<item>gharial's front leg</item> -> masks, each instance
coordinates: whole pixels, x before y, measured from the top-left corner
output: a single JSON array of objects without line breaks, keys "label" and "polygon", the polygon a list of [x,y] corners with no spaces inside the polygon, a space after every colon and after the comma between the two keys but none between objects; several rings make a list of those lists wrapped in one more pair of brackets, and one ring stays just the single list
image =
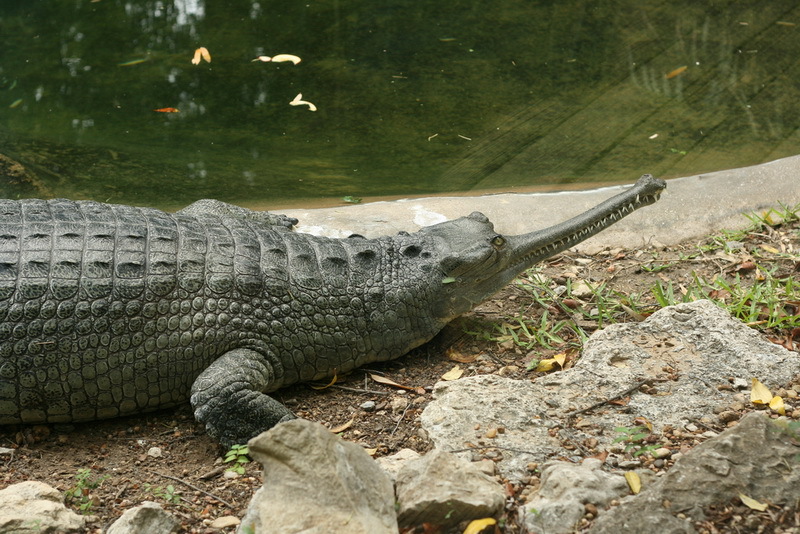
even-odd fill
[{"label": "gharial's front leg", "polygon": [[205,425],[210,436],[216,439],[225,447],[245,443],[251,438],[281,422],[296,418],[283,404],[263,393],[274,378],[272,366],[263,355],[249,349],[235,349],[226,353],[215,361],[198,376],[192,387],[190,400],[197,420]]}]

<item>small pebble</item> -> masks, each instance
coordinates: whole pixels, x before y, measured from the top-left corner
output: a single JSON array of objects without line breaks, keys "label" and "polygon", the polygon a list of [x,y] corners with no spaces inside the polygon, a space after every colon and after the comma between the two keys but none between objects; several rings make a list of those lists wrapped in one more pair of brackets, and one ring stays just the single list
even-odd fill
[{"label": "small pebble", "polygon": [[672,451],[670,449],[663,447],[656,449],[652,452],[653,457],[657,459],[664,458],[668,458],[672,455]]},{"label": "small pebble", "polygon": [[158,447],[152,447],[147,451],[147,455],[154,458],[159,458],[163,456],[162,448]]},{"label": "small pebble", "polygon": [[739,419],[739,415],[736,411],[730,410],[719,412],[718,416],[719,422],[726,423],[737,420]]},{"label": "small pebble", "polygon": [[361,404],[360,407],[363,410],[367,412],[371,412],[375,411],[376,407],[376,403],[373,401],[369,400]]},{"label": "small pebble", "polygon": [[207,525],[212,528],[221,529],[239,525],[240,521],[238,517],[234,516],[223,516],[215,519]]}]

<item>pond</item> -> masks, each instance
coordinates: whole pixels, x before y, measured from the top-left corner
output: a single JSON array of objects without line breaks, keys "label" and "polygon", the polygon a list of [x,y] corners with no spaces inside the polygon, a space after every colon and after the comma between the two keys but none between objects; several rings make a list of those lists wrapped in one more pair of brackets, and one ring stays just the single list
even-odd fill
[{"label": "pond", "polygon": [[336,203],[380,196],[517,190],[589,182],[630,182],[646,171],[666,178],[754,164],[800,153],[800,67],[800,5],[792,1],[643,1],[419,0],[278,2],[267,0],[30,0],[0,3],[0,194],[7,197],[58,196],[173,208],[207,197],[259,207]]}]

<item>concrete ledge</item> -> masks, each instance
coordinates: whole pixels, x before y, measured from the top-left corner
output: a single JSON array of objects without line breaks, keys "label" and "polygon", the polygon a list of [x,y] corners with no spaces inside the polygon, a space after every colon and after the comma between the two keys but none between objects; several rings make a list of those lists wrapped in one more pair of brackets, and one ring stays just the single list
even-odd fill
[{"label": "concrete ledge", "polygon": [[[742,213],[759,212],[782,205],[794,206],[800,202],[800,156],[794,156],[755,166],[722,171],[669,180],[667,189],[657,204],[639,210],[598,235],[577,246],[576,250],[591,253],[607,247],[636,247],[651,242],[668,245],[703,236],[722,229],[735,229],[747,226],[748,222]],[[404,231],[413,232],[419,228],[479,211],[488,216],[499,233],[513,235],[544,228],[578,214],[621,191],[625,186],[614,186],[594,190],[522,194],[498,194],[475,197],[431,197],[309,210],[292,209],[281,212],[300,219],[297,231],[334,237],[346,237],[354,233],[370,238]]]}]

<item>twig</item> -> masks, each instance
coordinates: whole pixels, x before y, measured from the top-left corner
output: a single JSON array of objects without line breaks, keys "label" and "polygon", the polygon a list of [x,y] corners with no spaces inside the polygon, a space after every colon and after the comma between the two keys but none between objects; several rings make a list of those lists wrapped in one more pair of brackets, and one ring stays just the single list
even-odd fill
[{"label": "twig", "polygon": [[390,434],[391,438],[395,433],[399,427],[399,426],[403,420],[406,413],[411,403],[409,402],[405,407],[396,425]]},{"label": "twig", "polygon": [[612,401],[617,400],[636,390],[642,386],[650,382],[650,379],[646,379],[623,391],[611,397],[593,404],[583,409],[572,412],[568,414],[568,419],[576,416],[580,414],[588,412],[596,408],[604,405]]},{"label": "twig", "polygon": [[351,392],[373,395],[386,396],[392,395],[391,393],[366,389],[361,389],[348,387],[334,384],[328,387]]},{"label": "twig", "polygon": [[482,449],[494,449],[527,454],[535,455],[540,454],[534,451],[513,448],[494,445],[475,445],[477,446],[460,449],[453,450],[447,451],[451,453],[470,452]]},{"label": "twig", "polygon": [[194,485],[182,479],[155,471],[153,471],[154,474],[170,479],[183,484],[194,490],[204,494],[222,503],[232,510],[236,509],[232,504],[221,498]]}]

